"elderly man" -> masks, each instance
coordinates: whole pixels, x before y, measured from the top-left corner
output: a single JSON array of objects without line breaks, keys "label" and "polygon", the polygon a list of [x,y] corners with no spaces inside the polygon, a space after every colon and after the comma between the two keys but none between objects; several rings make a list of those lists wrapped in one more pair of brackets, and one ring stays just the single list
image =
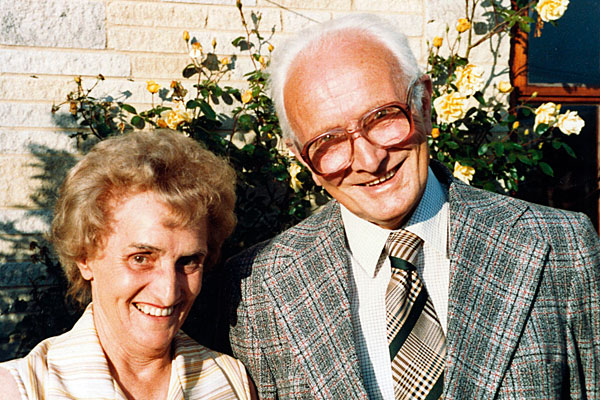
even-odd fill
[{"label": "elderly man", "polygon": [[263,398],[397,399],[504,398],[515,399],[600,398],[600,245],[590,222],[582,215],[546,208],[473,188],[454,180],[444,167],[430,160],[426,138],[431,129],[431,80],[421,73],[403,35],[377,17],[352,15],[311,28],[280,47],[273,61],[272,82],[273,96],[289,148],[334,199],[319,212],[291,229],[231,260],[229,266],[238,276],[237,296],[230,334],[234,354],[245,362]]}]

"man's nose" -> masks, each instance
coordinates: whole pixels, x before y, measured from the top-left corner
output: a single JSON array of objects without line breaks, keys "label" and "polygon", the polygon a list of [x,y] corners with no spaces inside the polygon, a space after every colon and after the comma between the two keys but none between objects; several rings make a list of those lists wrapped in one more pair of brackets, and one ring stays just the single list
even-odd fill
[{"label": "man's nose", "polygon": [[361,171],[374,172],[378,170],[382,162],[387,156],[387,151],[372,144],[365,138],[361,136],[354,138],[354,155],[351,167],[354,171]]}]

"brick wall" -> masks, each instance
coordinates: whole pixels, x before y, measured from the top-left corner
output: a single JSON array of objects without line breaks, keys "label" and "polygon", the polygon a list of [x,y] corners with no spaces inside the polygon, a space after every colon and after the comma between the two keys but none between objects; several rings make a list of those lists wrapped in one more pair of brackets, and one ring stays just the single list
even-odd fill
[{"label": "brick wall", "polygon": [[[69,91],[75,88],[73,77],[81,74],[85,85],[91,85],[100,72],[107,78],[94,93],[96,97],[128,95],[127,101],[143,109],[151,103],[151,96],[146,90],[146,80],[153,79],[167,88],[172,79],[180,79],[182,69],[188,62],[182,31],[186,30],[206,47],[216,38],[218,56],[233,54],[231,41],[243,33],[235,0],[1,0],[0,8],[0,310],[5,310],[16,296],[25,296],[31,278],[39,274],[38,268],[28,262],[28,242],[45,231],[51,216],[50,210],[57,187],[65,172],[75,161],[78,155],[74,141],[68,137],[76,128],[66,109],[54,115],[50,113],[52,104],[61,102]],[[274,27],[273,43],[275,47],[286,36],[317,21],[324,21],[346,13],[370,12],[382,15],[398,24],[409,37],[410,44],[421,64],[425,65],[427,40],[444,33],[445,23],[453,24],[464,12],[464,0],[243,0],[246,17],[253,11],[262,13],[262,30],[267,33]],[[508,41],[504,40],[498,47],[481,49],[473,56],[473,61],[483,64],[494,74],[507,72]],[[20,316],[14,313],[0,315],[0,359],[8,358],[12,350],[5,337]],[[241,54],[236,68],[227,78],[228,84],[244,88],[243,75],[250,60]]]}]

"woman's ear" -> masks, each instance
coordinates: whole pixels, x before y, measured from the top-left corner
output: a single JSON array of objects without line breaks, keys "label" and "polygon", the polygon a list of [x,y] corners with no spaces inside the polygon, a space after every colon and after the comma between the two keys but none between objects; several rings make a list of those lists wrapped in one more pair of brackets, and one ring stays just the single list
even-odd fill
[{"label": "woman's ear", "polygon": [[88,260],[87,259],[83,259],[76,262],[76,264],[79,269],[81,274],[84,279],[89,281],[93,280],[93,272]]}]

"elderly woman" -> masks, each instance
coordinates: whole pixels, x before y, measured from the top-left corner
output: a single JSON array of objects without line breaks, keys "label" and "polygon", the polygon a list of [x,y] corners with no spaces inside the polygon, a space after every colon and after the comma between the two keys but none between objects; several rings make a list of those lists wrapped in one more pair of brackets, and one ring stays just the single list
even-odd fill
[{"label": "elderly woman", "polygon": [[246,399],[253,393],[245,369],[239,361],[201,346],[179,330],[201,288],[203,269],[215,262],[223,241],[231,232],[235,224],[233,210],[235,173],[225,161],[199,146],[196,142],[177,133],[164,131],[152,133],[135,133],[106,140],[96,145],[69,173],[61,189],[52,226],[52,239],[70,284],[69,293],[83,305],[91,301],[71,332],[42,341],[26,357],[0,364],[0,397],[32,399]]}]

